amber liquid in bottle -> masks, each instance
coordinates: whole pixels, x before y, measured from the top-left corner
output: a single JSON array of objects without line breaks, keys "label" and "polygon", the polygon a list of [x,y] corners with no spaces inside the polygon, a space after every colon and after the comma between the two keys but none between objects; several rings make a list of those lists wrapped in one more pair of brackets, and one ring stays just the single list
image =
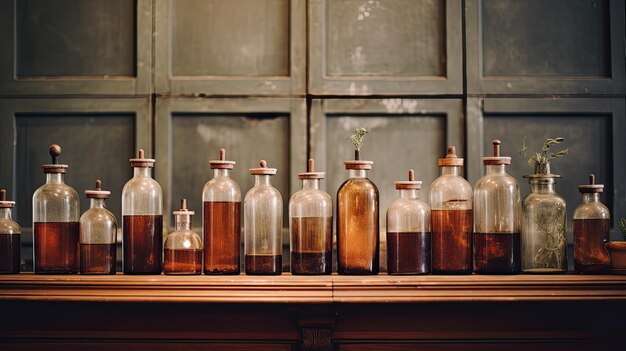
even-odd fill
[{"label": "amber liquid in bottle", "polygon": [[602,274],[608,271],[611,261],[609,254],[604,245],[608,239],[607,234],[610,228],[610,219],[574,219],[574,243],[575,271],[579,273],[591,273]]},{"label": "amber liquid in bottle", "polygon": [[116,244],[80,244],[80,274],[115,274],[116,270],[115,266],[116,264]]},{"label": "amber liquid in bottle", "polygon": [[245,264],[246,274],[251,275],[280,275],[282,272],[282,255],[245,255]]},{"label": "amber liquid in bottle", "polygon": [[467,274],[472,272],[472,243],[471,238],[473,222],[473,217],[472,210],[431,210],[431,217],[432,247],[432,269],[433,273],[446,274]]},{"label": "amber liquid in bottle", "polygon": [[378,191],[374,184],[365,179],[358,178],[347,180],[340,188],[338,195],[337,242],[338,254],[338,274],[379,274],[379,224],[378,216],[379,210]]},{"label": "amber liquid in bottle", "polygon": [[332,254],[331,249],[332,237],[325,237],[326,233],[332,233],[332,218],[328,217],[294,217],[291,222],[293,239],[291,257],[291,273],[295,275],[312,275],[331,274],[332,270]]},{"label": "amber liquid in bottle", "polygon": [[474,264],[474,270],[476,273],[495,274],[518,274],[521,270],[521,240],[520,233],[473,233]]},{"label": "amber liquid in bottle", "polygon": [[78,259],[79,243],[79,222],[34,222],[34,229],[35,253],[35,273],[44,273],[65,274],[78,273],[79,263]]},{"label": "amber liquid in bottle", "polygon": [[387,232],[387,253],[388,257],[387,264],[387,269],[389,274],[425,274],[431,272],[431,233],[427,232]]},{"label": "amber liquid in bottle", "polygon": [[164,249],[164,273],[167,274],[196,275],[202,273],[202,249]]},{"label": "amber liquid in bottle", "polygon": [[0,274],[14,274],[20,272],[20,253],[21,235],[17,234],[0,234]]},{"label": "amber liquid in bottle", "polygon": [[204,202],[204,270],[205,274],[240,274],[240,258],[241,240],[240,233],[241,229],[240,224],[240,214],[241,202]]},{"label": "amber liquid in bottle", "polygon": [[162,215],[125,215],[123,219],[124,260],[124,274],[160,274],[162,271]]}]

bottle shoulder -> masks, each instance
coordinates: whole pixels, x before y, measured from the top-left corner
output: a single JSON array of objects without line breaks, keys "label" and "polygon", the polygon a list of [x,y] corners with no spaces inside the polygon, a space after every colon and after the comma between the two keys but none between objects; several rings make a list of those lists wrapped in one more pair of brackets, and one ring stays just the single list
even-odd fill
[{"label": "bottle shoulder", "polygon": [[0,234],[21,234],[21,226],[16,222],[12,220],[4,219],[0,219]]},{"label": "bottle shoulder", "polygon": [[233,201],[241,201],[241,191],[239,186],[232,178],[228,177],[216,177],[218,178],[213,178],[206,183],[203,188],[203,201],[208,201],[212,200],[216,201],[220,200],[224,201],[228,200]]},{"label": "bottle shoulder", "polygon": [[33,199],[58,198],[69,198],[78,200],[78,194],[75,189],[68,185],[64,183],[60,184],[55,183],[51,184],[46,183],[41,186],[35,191],[33,195]]},{"label": "bottle shoulder", "polygon": [[82,224],[87,222],[95,224],[97,223],[104,224],[110,224],[117,225],[117,220],[113,213],[108,210],[109,209],[103,208],[90,208],[81,215],[80,219],[80,223]]},{"label": "bottle shoulder", "polygon": [[425,202],[421,200],[417,199],[397,199],[391,203],[388,209],[388,213],[395,212],[419,212],[421,213],[430,212],[430,206]]},{"label": "bottle shoulder", "polygon": [[202,240],[200,235],[191,230],[182,230],[173,232],[167,235],[165,240],[164,247],[166,249],[202,249],[203,247]]},{"label": "bottle shoulder", "polygon": [[332,202],[332,198],[329,194],[322,190],[316,189],[301,189],[293,194],[290,199],[290,203],[301,201],[307,201]]},{"label": "bottle shoulder", "polygon": [[375,192],[377,195],[379,191],[376,185],[368,178],[349,178],[338,188],[338,194],[345,192],[360,191],[370,191]]},{"label": "bottle shoulder", "polygon": [[512,188],[519,188],[519,184],[517,180],[512,176],[506,173],[502,174],[489,174],[482,177],[477,181],[474,187],[475,191],[479,191],[483,189],[494,190]]},{"label": "bottle shoulder", "polygon": [[244,201],[248,201],[254,198],[266,198],[271,197],[276,198],[282,201],[282,197],[281,193],[277,189],[270,185],[271,186],[254,186],[246,193]]},{"label": "bottle shoulder", "polygon": [[573,218],[576,219],[610,219],[610,212],[608,208],[604,204],[600,202],[595,202],[593,203],[582,203],[578,205],[574,211]]},{"label": "bottle shoulder", "polygon": [[127,181],[123,188],[122,193],[124,194],[129,192],[140,191],[144,192],[152,190],[160,192],[162,191],[160,185],[157,181],[150,177],[134,177]]}]

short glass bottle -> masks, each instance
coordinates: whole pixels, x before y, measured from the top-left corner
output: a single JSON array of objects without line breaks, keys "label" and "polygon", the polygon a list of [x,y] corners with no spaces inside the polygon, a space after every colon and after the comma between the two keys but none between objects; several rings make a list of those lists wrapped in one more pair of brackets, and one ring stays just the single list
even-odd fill
[{"label": "short glass bottle", "polygon": [[130,158],[130,163],[134,170],[134,176],[125,185],[122,192],[123,240],[123,270],[125,274],[161,274],[162,268],[163,228],[162,203],[162,191],[160,185],[152,178],[150,170],[154,167],[155,159],[144,159],[144,150],[140,149],[137,158]]},{"label": "short glass bottle", "polygon": [[230,178],[230,171],[234,168],[235,162],[225,160],[225,149],[220,149],[219,160],[210,160],[210,166],[214,171],[214,177],[205,184],[203,191],[203,204],[204,208],[203,219],[204,249],[204,274],[240,274],[241,227],[240,221],[241,201],[241,194],[240,189],[236,182]]},{"label": "short glass bottle", "polygon": [[116,270],[116,246],[117,224],[116,218],[111,212],[106,209],[105,202],[110,196],[110,191],[104,191],[101,187],[101,180],[96,180],[96,190],[85,190],[85,196],[91,200],[90,208],[80,218],[80,274],[115,274]]},{"label": "short glass bottle", "polygon": [[473,218],[472,213],[472,188],[469,182],[462,177],[464,160],[456,156],[456,150],[455,146],[448,146],[446,157],[438,159],[438,165],[441,169],[441,175],[432,184],[430,190],[432,249],[432,272],[436,274],[468,274],[472,272],[472,243],[471,239]]},{"label": "short glass bottle", "polygon": [[373,162],[365,160],[349,160],[344,162],[345,167],[349,172],[349,177],[339,188],[337,194],[337,239],[338,273],[348,275],[374,275],[379,273],[379,249],[380,245],[379,232],[379,192],[377,187],[367,176],[367,171],[372,169]]},{"label": "short glass bottle", "polygon": [[493,140],[493,157],[483,157],[483,162],[486,167],[486,175],[479,179],[474,188],[474,219],[473,250],[474,272],[481,274],[518,274],[521,268],[520,219],[521,215],[520,208],[520,194],[518,182],[506,172],[506,167],[511,161],[510,157],[500,156],[500,140]]},{"label": "short glass bottle", "polygon": [[319,275],[332,273],[332,200],[329,194],[320,189],[320,180],[325,177],[325,172],[314,172],[314,159],[309,159],[307,172],[299,173],[299,177],[302,181],[304,187],[292,195],[289,204],[291,250],[291,273],[295,275]]},{"label": "short glass bottle", "polygon": [[266,160],[262,160],[259,168],[250,168],[250,173],[255,176],[255,186],[248,191],[244,198],[245,266],[246,275],[282,275],[282,244],[283,206],[282,197],[279,191],[271,185],[270,177],[278,171],[274,168],[268,168]]},{"label": "short glass bottle", "polygon": [[387,210],[387,268],[388,274],[426,274],[431,272],[431,238],[430,225],[431,211],[429,206],[418,198],[418,192],[421,188],[422,181],[414,181],[414,170],[409,170],[408,181],[398,181],[394,184],[400,194],[400,198],[394,201]]},{"label": "short glass bottle", "polygon": [[529,273],[547,274],[554,273],[562,273],[567,271],[566,232],[566,202],[555,190],[556,179],[560,178],[560,175],[550,173],[550,163],[535,167],[535,174],[524,176],[530,180],[531,192],[522,200],[522,225],[521,229],[522,243],[522,272]]},{"label": "short glass bottle", "polygon": [[53,162],[42,166],[46,175],[46,183],[37,189],[33,196],[33,221],[34,239],[33,244],[34,256],[34,273],[61,274],[74,274],[79,272],[79,221],[80,211],[78,194],[73,188],[64,183],[64,178],[68,165],[60,164],[58,159],[61,153],[60,145],[53,144],[50,148],[50,154]]},{"label": "short glass bottle", "polygon": [[6,189],[0,189],[0,274],[16,274],[20,272],[21,257],[20,253],[21,245],[21,228],[16,222],[12,220],[11,211],[15,205],[15,201],[6,201]]},{"label": "short glass bottle", "polygon": [[574,227],[573,231],[574,243],[575,272],[579,273],[594,274],[603,274],[608,272],[611,262],[611,258],[604,244],[609,241],[610,233],[610,214],[609,210],[600,200],[600,193],[603,192],[604,185],[595,183],[595,175],[589,174],[589,184],[579,185],[578,189],[582,194],[582,203],[576,207],[573,217]]},{"label": "short glass bottle", "polygon": [[164,246],[164,274],[171,275],[198,275],[202,273],[203,246],[201,237],[191,229],[191,217],[195,212],[187,210],[187,203],[186,199],[181,199],[181,209],[173,212],[175,219],[175,231],[167,235]]}]

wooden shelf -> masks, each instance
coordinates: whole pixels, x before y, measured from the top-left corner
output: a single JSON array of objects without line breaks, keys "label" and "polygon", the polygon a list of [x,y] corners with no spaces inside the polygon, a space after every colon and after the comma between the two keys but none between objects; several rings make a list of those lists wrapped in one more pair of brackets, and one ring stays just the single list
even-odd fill
[{"label": "wooden shelf", "polygon": [[0,275],[0,300],[81,301],[156,302],[212,302],[257,303],[391,303],[456,301],[485,301],[626,300],[626,276],[609,275],[589,276],[570,274],[560,275],[470,276],[391,276],[387,275],[367,276],[293,276],[289,274],[278,276],[132,276],[120,274],[113,276],[49,275],[36,275],[28,272],[17,275]]}]

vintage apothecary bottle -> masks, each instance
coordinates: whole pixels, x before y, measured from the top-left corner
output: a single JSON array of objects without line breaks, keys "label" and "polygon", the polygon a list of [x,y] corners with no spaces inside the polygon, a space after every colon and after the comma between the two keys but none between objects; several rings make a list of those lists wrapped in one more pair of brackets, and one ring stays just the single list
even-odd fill
[{"label": "vintage apothecary bottle", "polygon": [[241,198],[240,188],[230,176],[230,171],[234,168],[235,162],[225,160],[225,149],[220,149],[219,160],[210,160],[210,166],[214,171],[214,177],[205,184],[203,191],[203,204],[204,208],[203,219],[204,251],[204,274],[240,274],[241,227],[240,220]]},{"label": "vintage apothecary bottle", "polygon": [[522,200],[522,225],[521,229],[522,251],[522,271],[526,273],[561,273],[567,271],[566,234],[566,204],[564,199],[556,193],[555,188],[556,180],[562,176],[550,173],[550,163],[542,164],[540,172],[538,165],[535,169],[535,174],[524,176],[530,180],[531,192]]},{"label": "vintage apothecary bottle", "polygon": [[167,235],[164,245],[164,274],[179,275],[198,275],[202,273],[203,246],[201,237],[191,229],[191,217],[195,212],[187,210],[187,203],[186,199],[181,199],[181,209],[173,212],[175,219],[175,231]]},{"label": "vintage apothecary bottle", "polygon": [[575,270],[578,273],[589,273],[602,274],[607,272],[610,267],[611,258],[604,244],[609,241],[610,233],[610,213],[608,209],[600,200],[600,193],[603,192],[604,185],[595,183],[595,175],[589,174],[589,184],[579,185],[578,189],[582,194],[582,203],[576,207],[573,217],[574,227],[573,231],[574,241],[574,248]]},{"label": "vintage apothecary bottle", "polygon": [[156,160],[144,158],[144,151],[140,148],[137,158],[130,158],[130,163],[134,170],[134,176],[125,185],[122,192],[123,238],[123,269],[125,274],[160,274],[162,270],[163,225],[162,208],[162,191],[160,185],[151,177],[151,170],[154,166]]},{"label": "vintage apothecary bottle", "polygon": [[521,266],[520,237],[520,194],[518,182],[506,172],[506,166],[512,162],[510,157],[500,156],[500,140],[493,140],[493,156],[482,158],[486,169],[486,175],[479,179],[474,188],[474,222],[473,245],[473,265],[475,273],[486,274],[516,274],[520,272]]},{"label": "vintage apothecary bottle", "polygon": [[101,180],[96,180],[96,190],[85,190],[85,196],[91,200],[90,208],[80,218],[80,274],[115,274],[116,270],[116,246],[117,224],[116,218],[111,212],[106,209],[105,202],[110,196],[110,191],[101,190]]},{"label": "vintage apothecary bottle", "polygon": [[387,210],[387,270],[389,274],[425,274],[431,272],[431,241],[430,224],[431,214],[430,207],[418,198],[418,192],[421,188],[422,181],[414,181],[414,170],[409,170],[408,181],[398,181],[394,184],[400,194],[400,198],[394,201]]},{"label": "vintage apothecary bottle", "polygon": [[253,168],[248,171],[255,176],[255,186],[248,191],[244,198],[245,266],[246,274],[255,275],[280,275],[282,271],[282,241],[283,207],[282,197],[279,191],[271,185],[270,177],[278,172],[275,168],[268,168],[266,160],[262,160],[259,168]]},{"label": "vintage apothecary bottle", "polygon": [[64,164],[59,164],[59,157],[61,153],[60,145],[52,144],[49,151],[52,158],[52,163],[42,165],[46,178],[46,183],[36,190],[33,196],[34,262],[34,273],[72,274],[79,272],[79,198],[77,192],[64,182],[64,175],[69,167]]},{"label": "vintage apothecary bottle", "polygon": [[299,173],[299,177],[302,181],[303,185],[302,189],[292,195],[289,204],[290,232],[291,244],[291,273],[297,275],[331,274],[332,270],[332,200],[329,194],[320,189],[320,180],[325,177],[325,172],[315,172],[313,159],[309,158],[307,172]]},{"label": "vintage apothecary bottle", "polygon": [[16,222],[12,220],[11,211],[15,205],[15,201],[6,201],[6,189],[0,189],[0,274],[15,274],[20,272],[20,264],[21,256],[20,252],[21,244],[21,228]]},{"label": "vintage apothecary bottle", "polygon": [[472,238],[471,240],[473,218],[472,209],[472,187],[463,177],[462,168],[465,160],[456,156],[456,150],[454,146],[448,146],[446,157],[438,159],[438,165],[441,169],[441,175],[431,184],[430,193],[432,249],[432,272],[436,274],[469,274],[472,270]]}]

